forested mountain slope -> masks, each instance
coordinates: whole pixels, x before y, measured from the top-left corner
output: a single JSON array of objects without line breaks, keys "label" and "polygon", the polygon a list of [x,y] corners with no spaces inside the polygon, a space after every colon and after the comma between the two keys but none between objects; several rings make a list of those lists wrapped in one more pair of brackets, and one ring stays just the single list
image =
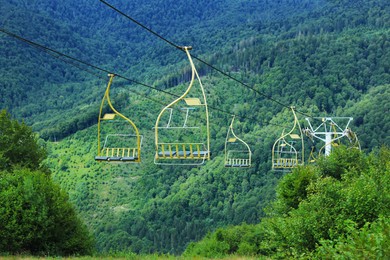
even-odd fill
[{"label": "forested mountain slope", "polygon": [[[46,143],[50,156],[47,163],[54,173],[54,178],[69,193],[70,197],[95,234],[99,250],[131,250],[137,252],[182,252],[189,242],[201,239],[207,232],[229,224],[257,223],[263,215],[263,209],[274,196],[274,187],[283,173],[269,171],[272,144],[282,131],[282,126],[291,127],[294,119],[286,107],[293,105],[300,111],[299,120],[303,125],[305,116],[351,116],[355,118],[351,126],[357,133],[364,149],[370,150],[376,146],[389,143],[390,125],[388,100],[390,79],[389,7],[387,1],[317,1],[295,0],[269,1],[227,1],[153,1],[109,2],[176,44],[194,46],[192,54],[199,56],[245,84],[232,80],[200,62],[195,60],[205,86],[210,107],[210,115],[213,159],[201,167],[157,166],[153,164],[153,127],[162,103],[168,104],[174,97],[120,79],[114,82],[112,97],[118,108],[132,118],[144,136],[143,161],[140,165],[109,165],[95,162],[93,158],[96,153],[96,125],[99,103],[104,93],[106,74],[81,64],[81,69],[16,40],[2,33],[0,37],[0,59],[1,108],[8,108],[14,116],[23,118],[46,139],[62,141]],[[189,66],[183,54],[98,1],[85,0],[46,3],[42,1],[5,1],[1,11],[1,27],[34,41],[84,61],[177,95],[181,93],[186,83]],[[250,144],[253,154],[253,167],[246,170],[223,168],[223,146],[232,114],[237,116],[235,132]]]},{"label": "forested mountain slope", "polygon": [[[67,1],[63,3],[40,1],[16,1],[4,0],[1,11],[1,27],[28,39],[71,56],[145,83],[151,84],[157,80],[157,84],[169,73],[175,71],[174,75],[179,74],[178,62],[186,57],[178,55],[176,50],[98,1]],[[90,116],[86,119],[74,114],[78,109],[82,113],[96,111],[87,105],[96,103],[103,91],[100,86],[104,83],[88,72],[104,76],[99,71],[83,66],[75,67],[7,36],[2,34],[0,48],[3,68],[1,72],[3,89],[1,100],[2,107],[7,108],[17,116],[24,118],[33,124],[35,130],[40,130],[64,123],[63,118],[56,115],[69,114],[69,118],[62,128],[66,128],[74,117],[80,121],[86,121],[85,125],[92,125]],[[316,8],[308,1],[287,1],[277,5],[262,1],[249,2],[245,1],[194,1],[183,3],[160,1],[146,4],[142,1],[133,1],[125,3],[121,1],[114,1],[110,3],[168,39],[179,45],[194,45],[194,54],[203,56],[221,53],[243,39],[255,34],[252,26],[255,21],[272,21],[279,20],[305,9]],[[282,10],[277,12],[283,5],[288,5]]]}]

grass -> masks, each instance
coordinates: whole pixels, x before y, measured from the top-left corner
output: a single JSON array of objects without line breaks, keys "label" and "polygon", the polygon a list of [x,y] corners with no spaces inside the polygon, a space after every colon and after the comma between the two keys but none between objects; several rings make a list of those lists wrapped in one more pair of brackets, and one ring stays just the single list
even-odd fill
[{"label": "grass", "polygon": [[[14,260],[18,259],[27,260],[50,259],[73,260],[88,260],[99,259],[103,260],[108,259],[118,260],[122,259],[131,260],[199,260],[208,259],[210,258],[198,257],[185,257],[169,255],[161,255],[157,254],[145,255],[138,255],[131,253],[115,253],[117,254],[109,255],[83,256],[84,257],[50,257],[52,256],[43,257],[22,255],[8,256],[0,256],[0,260]],[[219,259],[228,260],[247,260],[260,259],[257,257],[249,257],[237,256],[233,255]]]}]

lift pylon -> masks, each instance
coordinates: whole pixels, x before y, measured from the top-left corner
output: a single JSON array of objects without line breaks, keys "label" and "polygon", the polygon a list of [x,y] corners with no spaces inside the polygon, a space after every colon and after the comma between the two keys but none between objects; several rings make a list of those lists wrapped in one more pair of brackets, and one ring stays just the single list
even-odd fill
[{"label": "lift pylon", "polygon": [[165,165],[200,165],[210,158],[210,138],[208,108],[204,88],[189,52],[193,48],[189,47],[182,47],[187,55],[191,66],[191,79],[189,85],[185,91],[180,97],[173,101],[162,109],[157,118],[155,126],[155,154],[154,163]]},{"label": "lift pylon", "polygon": [[315,126],[310,122],[310,118],[306,118],[309,127],[305,128],[303,131],[307,136],[313,140],[313,138],[323,141],[324,145],[320,150],[320,154],[324,153],[325,157],[326,156],[330,155],[333,146],[338,145],[341,140],[345,138],[349,140],[349,146],[352,148],[356,148],[360,150],[360,144],[355,133],[349,128],[349,124],[354,119],[351,117],[317,117],[313,118],[317,120],[321,123]]}]

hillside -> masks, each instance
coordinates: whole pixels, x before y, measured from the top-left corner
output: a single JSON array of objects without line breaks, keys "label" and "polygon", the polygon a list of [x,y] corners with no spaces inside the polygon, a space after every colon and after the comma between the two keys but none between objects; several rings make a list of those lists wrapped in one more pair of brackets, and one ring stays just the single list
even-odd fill
[{"label": "hillside", "polygon": [[[119,79],[114,82],[112,97],[120,109],[137,124],[143,136],[143,162],[138,165],[112,165],[94,162],[97,146],[96,138],[98,109],[107,82],[106,73],[87,66],[61,60],[4,34],[0,34],[0,60],[1,108],[7,108],[15,117],[23,119],[44,137],[49,152],[48,167],[54,172],[53,177],[66,191],[94,234],[100,251],[129,250],[139,253],[159,252],[182,253],[190,241],[198,241],[208,232],[224,226],[258,222],[264,215],[263,209],[275,195],[275,186],[284,173],[271,171],[271,151],[273,143],[283,130],[281,126],[291,127],[293,122],[292,114],[282,105],[295,105],[300,112],[299,119],[304,127],[305,116],[354,116],[351,127],[358,135],[364,151],[390,143],[389,93],[390,77],[389,7],[386,1],[319,1],[299,0],[265,1],[192,1],[184,3],[170,1],[128,2],[114,1],[110,3],[176,44],[194,46],[192,54],[200,57],[246,85],[230,79],[201,62],[195,61],[206,89],[210,112],[213,159],[201,167],[157,166],[153,164],[154,122],[163,105],[173,100],[172,96],[182,94],[189,68],[184,54],[99,2],[89,0],[45,3],[45,1],[5,1],[1,11],[1,27],[28,39],[94,65],[157,88],[154,90]],[[223,167],[223,148],[227,130],[232,114],[237,116],[235,132],[249,144],[253,153],[253,167],[246,169],[229,169]],[[172,94],[163,94],[162,88]]]},{"label": "hillside", "polygon": [[389,149],[384,147],[366,155],[355,149],[338,148],[329,156],[320,160],[316,166],[307,166],[296,169],[291,174],[283,176],[277,187],[277,198],[268,209],[267,217],[263,218],[260,223],[253,225],[245,224],[221,228],[210,234],[200,241],[189,245],[183,255],[194,257],[223,258],[233,255],[246,256],[255,256],[259,258],[280,259],[342,259],[346,258],[357,259],[387,259],[390,255],[390,219],[388,203],[390,198],[387,192],[390,188]]},{"label": "hillside", "polygon": [[[1,27],[37,43],[64,53],[71,56],[126,76],[137,81],[149,84],[160,84],[164,86],[164,78],[169,77],[172,72],[176,76],[180,73],[184,56],[179,56],[176,50],[109,8],[101,2],[88,0],[75,3],[71,1],[64,3],[47,3],[43,1],[12,1],[6,0],[1,11]],[[60,115],[67,114],[70,118],[65,122],[64,127],[75,117],[74,112],[87,109],[91,113],[96,110],[87,106],[98,103],[103,92],[102,85],[106,83],[97,79],[95,75],[105,76],[105,74],[79,64],[72,66],[72,61],[55,59],[50,55],[2,34],[0,48],[3,67],[1,78],[8,78],[2,83],[4,92],[1,96],[1,104],[15,115],[28,121],[38,131],[64,123]],[[158,1],[153,5],[145,5],[141,0],[125,4],[115,0],[112,4],[139,21],[179,45],[194,45],[194,55],[207,57],[213,54],[219,56],[225,49],[229,49],[243,39],[255,34],[253,23],[257,21],[279,20],[286,16],[299,12],[304,8],[312,8],[308,1],[300,1],[296,4],[286,0],[287,7],[279,13],[271,15],[280,5],[268,5],[262,1],[254,2],[238,1],[215,1],[211,4],[203,1],[194,1],[184,4],[174,4],[164,1]],[[92,125],[89,118],[87,125]],[[289,11],[292,5],[294,12]]]}]

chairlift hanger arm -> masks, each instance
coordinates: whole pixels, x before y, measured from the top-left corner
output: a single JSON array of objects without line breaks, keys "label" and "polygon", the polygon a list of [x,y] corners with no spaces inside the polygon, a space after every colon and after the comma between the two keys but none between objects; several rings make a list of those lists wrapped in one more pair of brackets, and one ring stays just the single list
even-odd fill
[{"label": "chairlift hanger arm", "polygon": [[107,87],[106,94],[106,98],[108,103],[110,107],[113,111],[116,114],[128,122],[132,125],[135,131],[137,136],[139,137],[139,133],[138,129],[134,123],[128,118],[116,110],[113,106],[110,99],[110,94],[109,96],[111,86],[113,81],[113,79],[115,76],[115,74],[108,74],[108,75],[110,78],[109,83]]},{"label": "chairlift hanger arm", "polygon": [[103,108],[104,106],[105,101],[109,95],[109,90],[112,83],[113,79],[115,76],[115,74],[108,74],[108,75],[110,78],[106,89],[102,100],[101,103],[99,112],[98,125],[98,156],[100,156],[101,150],[101,143],[100,139],[101,127],[100,123],[102,119]]},{"label": "chairlift hanger arm", "polygon": [[235,119],[235,117],[234,115],[230,126],[231,132],[235,138],[241,142],[246,146],[248,150],[250,155],[251,155],[251,151],[249,145],[235,134],[234,131],[233,127],[233,123]]},{"label": "chairlift hanger arm", "polygon": [[[161,117],[166,110],[168,109],[172,109],[171,107],[175,104],[179,102],[181,100],[188,94],[192,87],[194,82],[195,76],[195,68],[190,55],[188,51],[193,48],[191,47],[182,47],[185,52],[186,52],[188,57],[190,61],[191,67],[192,68],[191,79],[189,85],[184,93],[179,97],[163,108],[159,115],[158,115],[155,126],[156,136],[157,138],[158,130],[158,124],[160,121]],[[156,137],[156,146],[158,141]]]},{"label": "chairlift hanger arm", "polygon": [[[294,124],[290,131],[286,133],[284,133],[284,128],[281,137],[276,141],[281,140],[290,135],[291,135],[298,125],[300,136],[300,140],[302,137],[302,130],[295,112],[295,107],[291,106],[290,108],[293,113],[294,117]],[[275,142],[274,147],[276,143],[277,142]]]}]

